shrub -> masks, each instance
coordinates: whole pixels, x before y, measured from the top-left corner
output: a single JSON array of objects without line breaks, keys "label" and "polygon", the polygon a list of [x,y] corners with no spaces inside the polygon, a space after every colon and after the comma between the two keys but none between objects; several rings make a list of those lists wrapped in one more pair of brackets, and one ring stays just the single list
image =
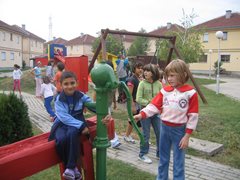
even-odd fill
[{"label": "shrub", "polygon": [[[219,74],[223,74],[227,71],[223,68],[222,67],[223,63],[220,61],[219,66]],[[218,61],[215,61],[214,65],[215,75],[217,75],[218,65]]]},{"label": "shrub", "polygon": [[0,146],[12,143],[32,136],[32,134],[33,136],[31,123],[28,114],[28,108],[26,104],[23,100],[18,98],[15,94],[5,95],[7,94],[0,94],[0,112],[1,116],[0,121]]},{"label": "shrub", "polygon": [[26,63],[23,59],[22,64],[22,69],[25,69],[26,67]]}]

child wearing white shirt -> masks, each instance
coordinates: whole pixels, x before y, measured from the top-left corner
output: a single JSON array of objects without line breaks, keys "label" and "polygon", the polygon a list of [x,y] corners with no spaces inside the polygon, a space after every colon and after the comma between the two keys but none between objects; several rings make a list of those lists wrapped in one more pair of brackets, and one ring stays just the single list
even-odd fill
[{"label": "child wearing white shirt", "polygon": [[43,79],[43,83],[41,85],[41,90],[40,94],[44,97],[44,105],[46,109],[50,116],[50,120],[53,121],[54,121],[55,115],[55,113],[52,109],[51,103],[56,92],[56,87],[52,84],[50,82],[50,78],[48,76],[44,76]]},{"label": "child wearing white shirt", "polygon": [[20,84],[22,74],[23,74],[21,70],[20,71],[20,66],[16,64],[14,64],[13,77],[14,82],[13,87],[13,93],[16,89],[17,88],[18,90],[21,97],[21,82]]}]

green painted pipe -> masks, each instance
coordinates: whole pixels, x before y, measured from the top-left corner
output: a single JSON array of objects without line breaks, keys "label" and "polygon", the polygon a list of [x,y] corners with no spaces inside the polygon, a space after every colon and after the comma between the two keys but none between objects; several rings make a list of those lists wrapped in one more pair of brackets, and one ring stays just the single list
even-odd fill
[{"label": "green painted pipe", "polygon": [[120,82],[119,87],[122,88],[126,95],[127,99],[127,109],[129,117],[130,120],[133,126],[133,127],[136,131],[139,137],[140,141],[140,145],[143,146],[144,144],[144,138],[133,117],[132,111],[131,106],[132,108],[132,96],[131,96],[129,91],[128,88],[124,82]]}]

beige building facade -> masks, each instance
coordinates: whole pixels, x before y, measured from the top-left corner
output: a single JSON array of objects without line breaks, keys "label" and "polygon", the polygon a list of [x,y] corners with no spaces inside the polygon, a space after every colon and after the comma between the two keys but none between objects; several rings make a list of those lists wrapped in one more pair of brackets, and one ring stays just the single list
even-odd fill
[{"label": "beige building facade", "polygon": [[0,21],[0,56],[1,54],[0,61],[0,69],[8,67],[13,67],[14,64],[18,64],[18,65],[22,66],[22,38],[24,34],[20,32],[19,32],[7,24],[2,21]]},{"label": "beige building facade", "polygon": [[[222,66],[226,71],[228,73],[233,73],[240,74],[240,40],[239,42],[240,36],[240,13],[233,13],[227,10],[225,15],[195,26],[195,28],[200,28],[205,29],[204,33],[202,36],[202,42],[204,53],[204,57],[197,63],[190,63],[190,70],[194,72],[203,73],[209,73],[214,74],[214,63],[217,61],[219,56],[223,65]],[[223,31],[223,36],[221,40],[216,37],[216,31]]]},{"label": "beige building facade", "polygon": [[68,41],[65,45],[67,49],[67,56],[79,56],[84,55],[88,56],[88,59],[90,62],[94,54],[92,51],[92,45],[96,38],[90,35],[86,34],[82,34],[82,35],[78,37]]},{"label": "beige building facade", "polygon": [[43,44],[45,40],[41,38],[26,30],[24,25],[20,27],[16,25],[9,25],[6,23],[0,20],[0,56],[1,54],[0,61],[0,69],[7,69],[12,68],[14,64],[18,64],[21,68],[24,60],[26,64],[26,66],[30,66],[30,61],[29,59],[34,56],[43,54]]}]

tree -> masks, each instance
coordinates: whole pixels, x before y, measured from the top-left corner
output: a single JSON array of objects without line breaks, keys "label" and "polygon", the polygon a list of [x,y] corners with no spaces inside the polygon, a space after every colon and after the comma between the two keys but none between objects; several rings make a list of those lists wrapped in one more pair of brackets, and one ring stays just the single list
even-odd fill
[{"label": "tree", "polygon": [[[122,51],[124,47],[123,46],[122,42],[113,36],[114,35],[108,34],[106,40],[106,51],[115,55],[121,54]],[[95,52],[100,42],[100,37],[98,37],[94,42],[92,46],[92,51]]]},{"label": "tree", "polygon": [[[148,38],[144,37],[140,37],[140,36],[136,38],[133,42],[129,49],[127,55],[128,53],[128,56],[146,55],[146,51],[148,50],[148,40],[149,42]],[[142,33],[146,33],[147,32],[143,29],[142,29],[138,32]]]},{"label": "tree", "polygon": [[[192,27],[194,18],[198,17],[197,16],[194,12],[194,10],[193,9],[190,15],[185,14],[184,8],[183,10],[183,16],[180,21],[182,26],[182,28],[177,26],[178,30],[169,32],[164,35],[171,35],[176,36],[176,44],[175,44],[181,55],[184,60],[188,63],[197,62],[203,54],[203,49],[201,41],[201,37],[203,30]],[[160,51],[159,51],[158,56],[161,60],[162,59],[166,60],[168,55],[170,46],[169,41],[166,40],[156,41],[156,47],[160,47]],[[174,52],[173,57],[173,58],[177,58]]]}]

